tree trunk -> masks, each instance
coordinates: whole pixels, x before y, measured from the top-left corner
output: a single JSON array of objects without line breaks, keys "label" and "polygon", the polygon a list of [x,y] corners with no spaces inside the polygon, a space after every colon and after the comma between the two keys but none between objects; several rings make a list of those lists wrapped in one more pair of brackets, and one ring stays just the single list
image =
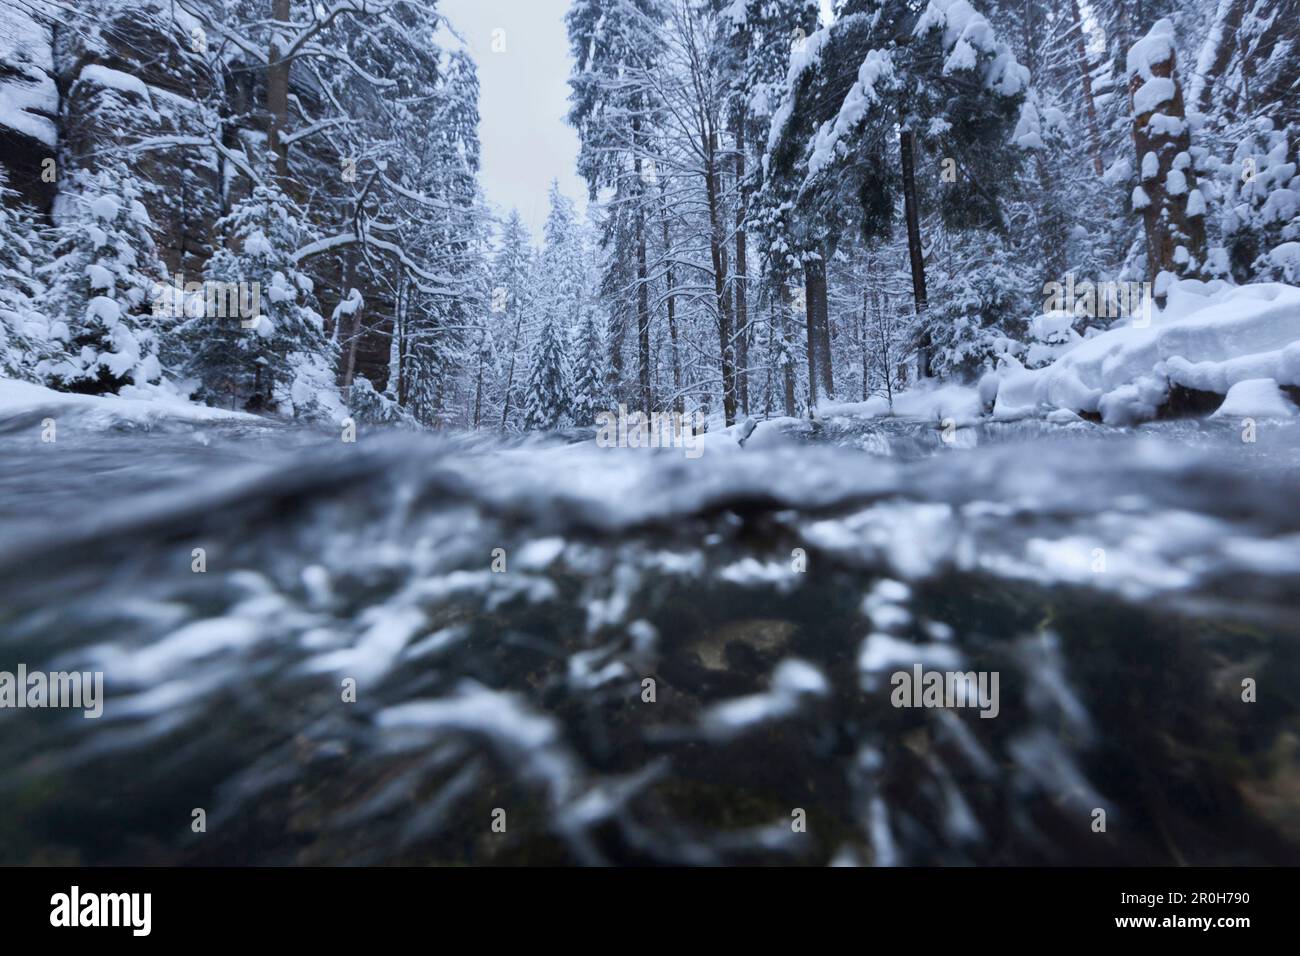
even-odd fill
[{"label": "tree trunk", "polygon": [[395,319],[395,332],[398,336],[398,353],[396,393],[399,405],[406,406],[409,398],[407,385],[408,379],[406,372],[408,349],[406,330],[406,314],[407,308],[404,281],[399,287],[398,300]]},{"label": "tree trunk", "polygon": [[747,415],[750,409],[748,372],[750,331],[748,327],[747,288],[747,238],[743,227],[746,211],[744,183],[745,175],[745,118],[742,113],[737,117],[735,134],[736,144],[736,157],[735,170],[737,197],[735,217],[735,256],[734,271],[735,279],[737,382],[738,400],[741,412]]},{"label": "tree trunk", "polygon": [[[287,146],[281,138],[288,126],[288,99],[290,62],[282,57],[286,51],[281,46],[285,39],[278,26],[273,25],[268,54],[267,81],[267,107],[269,116],[268,137],[268,147],[275,157],[275,174],[283,186],[289,176]],[[278,24],[285,24],[283,29],[287,31],[291,12],[291,0],[271,0],[271,19]]]},{"label": "tree trunk", "polygon": [[511,345],[511,354],[505,391],[503,399],[502,430],[507,428],[512,396],[513,378],[518,350],[520,332],[523,318],[522,309],[518,309],[515,327],[514,327]]},{"label": "tree trunk", "polygon": [[480,342],[477,371],[476,375],[474,408],[472,428],[477,431],[480,428],[482,400],[484,366],[483,347],[484,343]]},{"label": "tree trunk", "polygon": [[[915,137],[910,129],[904,128],[900,133],[900,152],[908,246],[915,309],[918,316],[923,317],[927,309],[927,296],[923,250],[919,221],[919,211],[915,180]],[[930,336],[928,330],[922,332],[918,361],[918,372],[927,378],[931,373]]]},{"label": "tree trunk", "polygon": [[[1162,273],[1188,276],[1197,275],[1205,259],[1205,231],[1203,215],[1188,215],[1187,208],[1192,196],[1197,193],[1196,177],[1190,161],[1191,137],[1186,121],[1175,134],[1166,128],[1154,129],[1148,124],[1156,113],[1183,121],[1186,115],[1182,89],[1177,70],[1176,53],[1171,50],[1165,62],[1150,62],[1151,74],[1157,78],[1167,78],[1173,82],[1172,98],[1150,104],[1152,108],[1140,114],[1135,113],[1132,133],[1141,188],[1148,202],[1141,210],[1145,229],[1148,275],[1153,282]],[[1131,107],[1137,94],[1146,81],[1139,72],[1131,78],[1129,91]],[[1144,158],[1148,153],[1155,156],[1154,176],[1143,175]],[[1171,193],[1168,182],[1171,172],[1181,173],[1183,186]],[[1187,162],[1179,168],[1176,164],[1180,156]],[[1157,299],[1162,298],[1157,288]]]},{"label": "tree trunk", "polygon": [[637,151],[634,160],[636,180],[635,234],[636,242],[637,268],[638,374],[641,403],[645,414],[650,414],[654,410],[651,377],[650,319],[644,196],[643,161],[640,154],[641,142],[641,127],[639,118],[633,118],[633,144]]},{"label": "tree trunk", "polygon": [[665,262],[666,299],[667,321],[671,345],[671,356],[674,392],[673,408],[679,412],[684,411],[684,396],[682,392],[682,378],[676,317],[675,272],[672,256],[672,248],[665,186],[661,181],[660,185],[661,199],[661,216],[663,251]]},{"label": "tree trunk", "polygon": [[790,358],[789,318],[791,310],[788,290],[783,281],[777,288],[775,298],[776,302],[777,328],[781,343],[783,394],[786,416],[791,417],[797,416],[797,401],[795,371]]},{"label": "tree trunk", "polygon": [[868,313],[868,290],[864,288],[859,336],[861,351],[862,401],[867,401],[870,396],[869,371],[868,324],[869,320]]},{"label": "tree trunk", "polygon": [[704,174],[710,225],[710,252],[713,271],[720,353],[724,416],[726,425],[734,424],[736,417],[735,363],[731,316],[726,294],[726,269],[725,241],[719,204],[719,189],[714,130],[706,125],[701,131],[705,165]]},{"label": "tree trunk", "polygon": [[1101,140],[1084,35],[1082,20],[1077,0],[1070,0],[1070,10],[1075,37],[1075,50],[1081,77],[1081,83],[1089,131],[1089,145],[1095,173],[1099,177],[1103,175],[1103,164],[1101,152]]},{"label": "tree trunk", "polygon": [[[338,330],[344,351],[343,357],[344,363],[341,385],[344,390],[350,388],[355,374],[356,360],[362,316],[360,306],[348,314],[340,317]],[[349,298],[356,283],[356,270],[355,263],[351,255],[345,255],[342,287],[341,291],[345,301]]]},{"label": "tree trunk", "polygon": [[810,387],[810,395],[815,406],[819,390],[822,397],[829,399],[834,397],[833,372],[829,325],[827,280],[825,259],[818,253],[816,258],[804,259],[804,271],[808,336],[810,381],[816,378],[816,387]]},{"label": "tree trunk", "polygon": [[818,356],[814,298],[814,280],[809,260],[803,263],[804,279],[804,305],[806,336],[807,378],[807,390],[808,414],[811,419],[818,403],[818,374],[817,370]]}]

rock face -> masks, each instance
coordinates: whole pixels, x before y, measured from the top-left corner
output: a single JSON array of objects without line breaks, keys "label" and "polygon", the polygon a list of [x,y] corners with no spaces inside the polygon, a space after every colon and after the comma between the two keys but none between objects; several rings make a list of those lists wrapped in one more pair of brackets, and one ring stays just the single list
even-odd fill
[{"label": "rock face", "polygon": [[14,0],[0,0],[0,166],[6,171],[9,187],[19,193],[19,202],[47,212],[54,200],[56,185],[51,176],[42,177],[42,161],[54,158],[58,141],[59,95],[54,77],[53,56],[53,31],[49,25],[35,22],[17,8]]},{"label": "rock face", "polygon": [[67,166],[95,165],[99,154],[109,147],[155,142],[167,148],[135,149],[127,153],[129,166],[145,190],[144,202],[156,229],[154,237],[169,273],[182,272],[188,278],[197,278],[211,252],[215,224],[223,212],[222,173],[218,152],[213,146],[176,146],[175,140],[204,138],[204,118],[222,98],[222,82],[211,74],[202,58],[188,54],[180,29],[147,7],[122,10],[105,28],[93,33],[56,29],[54,65],[63,100],[60,116],[60,155]]},{"label": "rock face", "polygon": [[[81,199],[67,188],[69,171],[79,168],[96,171],[107,161],[124,162],[143,190],[157,248],[170,276],[198,281],[219,237],[216,223],[249,188],[248,181],[212,141],[212,130],[220,130],[220,142],[230,156],[255,157],[265,148],[265,76],[229,63],[225,72],[213,73],[205,57],[195,53],[191,25],[164,0],[105,6],[103,19],[89,19],[75,29],[57,23],[36,21],[18,0],[0,0],[0,165],[18,202],[55,221]],[[345,293],[341,257],[321,257],[310,263],[320,311],[327,317]],[[388,378],[388,337],[381,332],[364,334],[357,346],[356,369],[382,391]],[[390,326],[382,295],[371,295],[355,273],[351,284],[361,286],[367,302],[366,328]],[[332,167],[333,161],[306,141],[294,147],[296,168]],[[315,91],[293,74],[290,93],[310,109]],[[297,178],[317,184],[294,198],[319,202],[319,182],[311,175]]]}]

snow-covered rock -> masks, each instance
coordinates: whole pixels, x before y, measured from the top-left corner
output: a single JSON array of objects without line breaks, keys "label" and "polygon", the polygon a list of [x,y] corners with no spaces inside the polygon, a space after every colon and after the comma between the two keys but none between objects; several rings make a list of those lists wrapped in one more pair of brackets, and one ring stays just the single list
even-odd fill
[{"label": "snow-covered rock", "polygon": [[1300,385],[1300,288],[1275,282],[1236,287],[1221,281],[1182,280],[1171,283],[1165,308],[1156,310],[1149,325],[1128,324],[1075,343],[1045,368],[1030,371],[1009,358],[997,374],[994,418],[1009,419],[1040,415],[1058,409],[1097,414],[1108,424],[1131,424],[1151,418],[1166,401],[1172,385],[1225,395],[1238,383],[1267,378],[1281,385]]},{"label": "snow-covered rock", "polygon": [[1212,414],[1211,418],[1246,418],[1283,419],[1296,417],[1298,409],[1279,387],[1277,382],[1270,378],[1242,380],[1231,387],[1222,405]]}]

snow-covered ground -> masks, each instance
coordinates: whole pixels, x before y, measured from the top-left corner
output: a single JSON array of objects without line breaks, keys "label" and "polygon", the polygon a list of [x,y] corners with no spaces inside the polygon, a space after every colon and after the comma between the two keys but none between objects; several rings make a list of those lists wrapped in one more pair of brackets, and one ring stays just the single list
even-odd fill
[{"label": "snow-covered ground", "polygon": [[132,397],[82,395],[55,391],[39,385],[8,379],[0,379],[0,422],[37,415],[50,415],[57,424],[61,415],[73,418],[82,426],[94,430],[126,427],[149,428],[165,422],[188,423],[204,423],[223,422],[249,424],[263,424],[268,420],[247,413],[219,409],[191,402],[159,390],[136,390]]}]

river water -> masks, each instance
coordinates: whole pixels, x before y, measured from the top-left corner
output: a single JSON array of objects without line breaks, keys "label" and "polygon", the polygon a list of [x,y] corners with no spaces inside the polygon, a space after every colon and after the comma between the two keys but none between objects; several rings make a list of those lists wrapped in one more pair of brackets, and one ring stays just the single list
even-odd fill
[{"label": "river water", "polygon": [[[1029,422],[960,429],[948,442],[931,423],[853,419],[760,428],[743,445],[711,435],[701,456],[549,441],[525,443],[363,430],[357,441],[282,426],[162,424],[114,428],[62,416],[56,443],[41,443],[38,413],[0,421],[0,670],[103,672],[103,717],[65,709],[0,709],[0,863],[171,864],[565,863],[988,864],[1300,864],[1300,428],[1261,423],[1252,443],[1228,423],[1166,422],[1136,430]],[[894,706],[894,674],[934,671],[996,675],[996,706]]]}]

